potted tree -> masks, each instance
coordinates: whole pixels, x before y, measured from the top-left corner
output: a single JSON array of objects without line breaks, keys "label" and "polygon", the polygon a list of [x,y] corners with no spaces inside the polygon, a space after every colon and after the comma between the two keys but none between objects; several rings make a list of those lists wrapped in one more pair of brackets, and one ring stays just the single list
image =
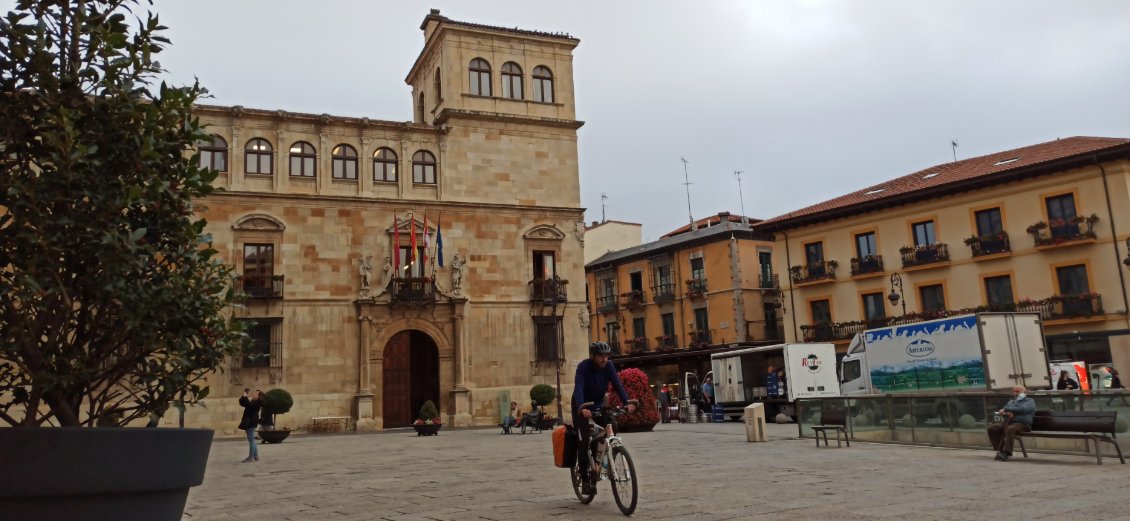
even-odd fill
[{"label": "potted tree", "polygon": [[121,519],[180,520],[189,488],[201,483],[214,432],[202,429],[155,428],[170,408],[182,411],[208,396],[207,377],[241,351],[248,338],[228,316],[235,294],[231,269],[220,260],[193,209],[193,201],[210,193],[216,173],[200,167],[190,152],[195,143],[208,139],[191,110],[204,89],[152,84],[162,70],[155,57],[167,43],[155,15],[141,13],[132,2],[20,0],[0,25],[4,59],[0,60],[0,194],[4,194],[0,219],[0,360],[0,426],[0,474],[0,517],[15,519]]},{"label": "potted tree", "polygon": [[[531,388],[530,395],[531,401],[540,409],[549,406],[556,397],[556,392],[553,387],[547,384],[537,384]],[[542,414],[540,422],[536,427],[540,430],[551,429],[558,419],[548,414]],[[536,417],[536,411],[530,411],[530,414]]]},{"label": "potted tree", "polygon": [[419,412],[419,418],[412,424],[418,436],[428,436],[437,435],[442,425],[437,408],[431,400],[427,400],[422,406]]},{"label": "potted tree", "polygon": [[289,412],[293,404],[292,396],[285,390],[276,388],[265,392],[260,421],[261,429],[257,432],[264,443],[279,443],[287,438],[292,431],[288,428],[276,429],[275,416]]}]

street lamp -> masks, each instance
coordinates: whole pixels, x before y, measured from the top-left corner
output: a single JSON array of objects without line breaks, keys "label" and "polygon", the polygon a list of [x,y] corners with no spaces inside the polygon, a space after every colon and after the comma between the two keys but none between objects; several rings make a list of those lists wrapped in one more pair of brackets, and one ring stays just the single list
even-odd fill
[{"label": "street lamp", "polygon": [[559,303],[563,304],[563,316],[567,305],[567,297],[562,294],[558,285],[553,283],[554,288],[551,292],[547,292],[547,297],[543,301],[543,305],[551,307],[551,313],[554,319],[557,358],[556,379],[557,411],[558,425],[563,424],[563,409],[562,404],[563,398],[562,394],[560,377],[561,369],[564,359],[563,346],[563,330],[561,326],[561,322],[557,317],[556,308]]},{"label": "street lamp", "polygon": [[892,306],[898,305],[901,299],[902,305],[902,315],[906,316],[906,306],[903,291],[903,283],[901,277],[898,273],[892,273],[890,279],[892,287],[892,291],[887,297]]}]

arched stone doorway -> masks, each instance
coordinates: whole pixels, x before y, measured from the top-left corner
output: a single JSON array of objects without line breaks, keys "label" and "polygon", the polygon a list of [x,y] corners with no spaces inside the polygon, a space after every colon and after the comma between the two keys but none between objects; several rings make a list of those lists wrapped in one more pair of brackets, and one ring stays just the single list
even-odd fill
[{"label": "arched stone doorway", "polygon": [[414,330],[406,330],[393,335],[384,347],[382,384],[383,428],[408,427],[416,417],[420,408],[427,400],[431,400],[439,408],[441,404],[439,389],[439,362],[438,349],[434,340],[425,333]]}]

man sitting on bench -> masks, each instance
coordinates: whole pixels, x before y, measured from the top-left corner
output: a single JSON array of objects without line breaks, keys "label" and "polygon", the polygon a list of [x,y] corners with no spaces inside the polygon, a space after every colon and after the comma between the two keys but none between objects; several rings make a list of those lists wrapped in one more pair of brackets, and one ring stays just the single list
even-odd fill
[{"label": "man sitting on bench", "polygon": [[1008,461],[1012,454],[1012,450],[1015,438],[1019,432],[1030,432],[1036,408],[1034,400],[1026,395],[1024,386],[1013,386],[1012,393],[1013,398],[996,414],[1006,417],[1004,422],[991,424],[987,430],[992,446],[998,450],[995,460],[1000,461]]}]

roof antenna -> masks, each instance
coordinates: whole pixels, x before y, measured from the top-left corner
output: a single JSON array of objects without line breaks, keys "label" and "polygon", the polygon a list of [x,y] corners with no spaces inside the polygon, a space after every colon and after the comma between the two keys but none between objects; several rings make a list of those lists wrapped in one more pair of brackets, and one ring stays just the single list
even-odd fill
[{"label": "roof antenna", "polygon": [[953,153],[953,161],[957,163],[956,154],[956,149],[958,146],[958,139],[956,138],[952,138],[950,143],[951,145],[951,149]]},{"label": "roof antenna", "polygon": [[606,193],[601,193],[602,218],[602,223],[607,221],[605,213],[605,200],[609,197],[607,197]]},{"label": "roof antenna", "polygon": [[739,170],[734,170],[734,175],[737,180],[739,187],[739,197],[741,202],[742,220],[743,225],[749,225],[748,218],[744,209],[744,195],[742,191],[741,176],[744,172]]},{"label": "roof antenna", "polygon": [[691,210],[691,204],[689,187],[692,183],[689,182],[689,175],[687,169],[687,164],[690,162],[684,158],[686,157],[680,157],[680,159],[684,165],[685,182],[684,184],[686,188],[688,208],[688,214],[690,221],[690,228],[692,232],[697,229]]}]

